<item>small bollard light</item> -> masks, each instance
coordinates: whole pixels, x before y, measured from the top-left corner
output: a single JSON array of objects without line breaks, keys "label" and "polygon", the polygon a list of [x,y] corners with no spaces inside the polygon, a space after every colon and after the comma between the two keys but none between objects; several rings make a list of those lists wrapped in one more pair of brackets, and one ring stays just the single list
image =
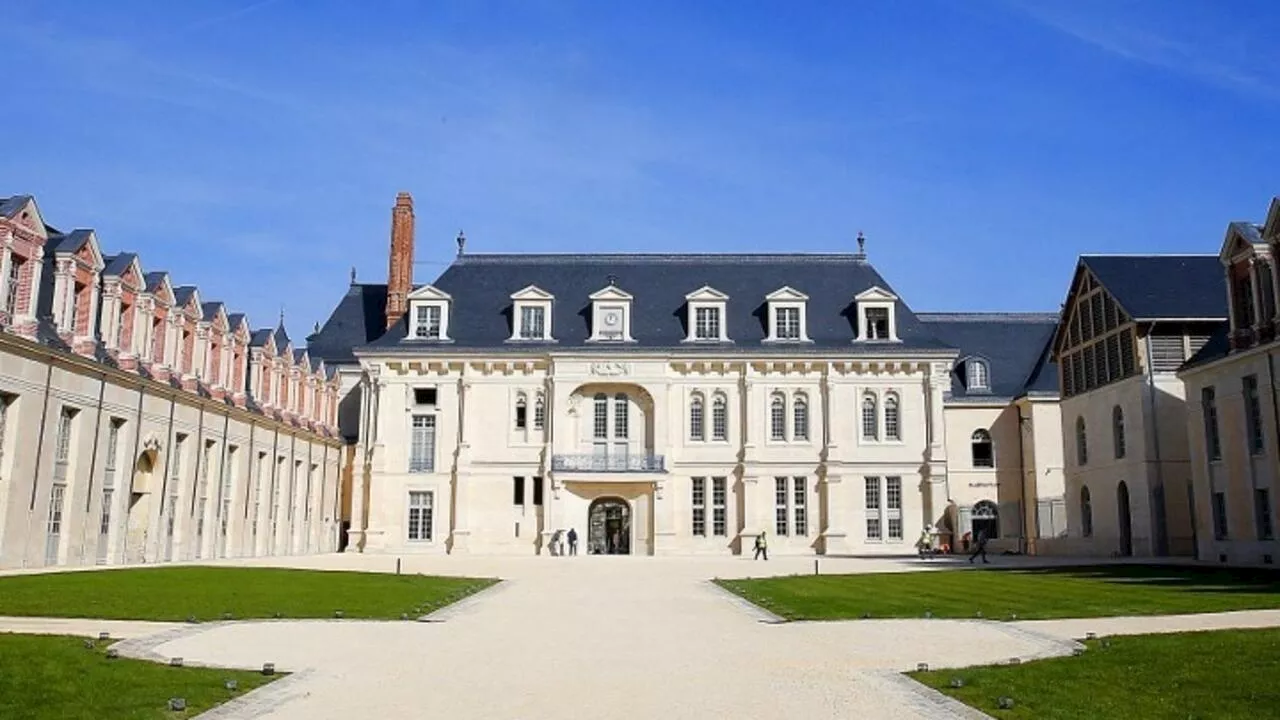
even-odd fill
[{"label": "small bollard light", "polygon": [[933,618],[933,614],[931,610],[926,610],[923,616],[927,619],[931,619]]},{"label": "small bollard light", "polygon": [[1105,648],[1109,648],[1111,645],[1111,641],[1108,639],[1103,639],[1101,642],[1101,647]]},{"label": "small bollard light", "polygon": [[274,663],[264,663],[262,667],[262,674],[267,676],[274,675],[275,671]]},{"label": "small bollard light", "polygon": [[233,619],[233,616],[231,612],[223,612],[221,618],[225,621],[229,621]]},{"label": "small bollard light", "polygon": [[108,659],[118,659],[118,651],[114,648],[110,648],[105,651],[105,657]]},{"label": "small bollard light", "polygon": [[101,641],[105,641],[110,639],[110,633],[106,631],[101,631],[98,635],[98,639]]},{"label": "small bollard light", "polygon": [[1014,701],[1011,697],[1003,696],[998,698],[997,705],[999,709],[1006,710],[1010,710],[1014,708]]},{"label": "small bollard light", "polygon": [[1085,652],[1085,648],[1081,647],[1077,647],[1073,649],[1073,656],[1082,656]]},{"label": "small bollard light", "polygon": [[193,615],[189,615],[185,621],[189,624],[196,624],[197,620],[195,616]]},{"label": "small bollard light", "polygon": [[921,662],[917,664],[917,672],[929,672],[929,667],[928,663]]},{"label": "small bollard light", "polygon": [[85,639],[83,642],[85,648],[91,650],[95,649],[96,645],[94,641],[90,639]]},{"label": "small bollard light", "polygon": [[1096,640],[1097,636],[1095,632],[1087,632],[1085,636],[1086,640]]},{"label": "small bollard light", "polygon": [[340,619],[344,617],[344,612],[341,610],[336,610],[334,613],[334,617]]},{"label": "small bollard light", "polygon": [[225,681],[224,686],[226,690],[234,692],[238,690],[238,681],[234,679],[229,679]]},{"label": "small bollard light", "polygon": [[186,710],[187,706],[186,700],[183,698],[170,698],[168,702],[169,710],[176,712],[181,712]]},{"label": "small bollard light", "polygon": [[1018,619],[1018,615],[1015,613],[1011,613],[1011,620],[1012,620],[1016,621]]},{"label": "small bollard light", "polygon": [[183,658],[179,657],[175,657],[170,659],[169,665],[172,667],[182,667],[184,663]]},{"label": "small bollard light", "polygon": [[864,612],[862,616],[862,619],[870,619],[872,616],[870,612]]},{"label": "small bollard light", "polygon": [[402,613],[400,617],[401,621],[410,619],[408,613]]},{"label": "small bollard light", "polygon": [[401,558],[397,558],[396,561],[396,575],[400,575],[401,573],[401,562],[402,564]]},{"label": "small bollard light", "polygon": [[959,677],[953,677],[950,681],[950,687],[958,689],[963,687],[965,683],[963,679]]},{"label": "small bollard light", "polygon": [[273,618],[277,619],[281,619],[283,616],[281,612],[277,611],[277,612],[273,613]]},{"label": "small bollard light", "polygon": [[1022,661],[1020,657],[1011,657],[1008,662],[1008,664],[1013,665],[1019,665]]},{"label": "small bollard light", "polygon": [[984,613],[980,610],[976,612],[975,617],[979,618],[980,619],[984,617]]},{"label": "small bollard light", "polygon": [[814,576],[819,575],[819,562],[816,558],[814,561]]}]

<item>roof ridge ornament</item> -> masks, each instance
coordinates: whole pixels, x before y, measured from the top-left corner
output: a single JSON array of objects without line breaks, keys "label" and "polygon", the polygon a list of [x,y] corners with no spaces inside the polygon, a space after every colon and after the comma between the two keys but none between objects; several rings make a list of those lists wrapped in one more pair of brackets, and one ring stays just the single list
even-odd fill
[{"label": "roof ridge ornament", "polygon": [[457,257],[463,257],[465,250],[466,238],[464,232],[460,229],[456,238],[457,248]]},{"label": "roof ridge ornament", "polygon": [[857,239],[858,251],[855,256],[855,259],[859,261],[866,261],[867,257],[865,250],[866,239],[864,233],[860,230],[857,235]]}]

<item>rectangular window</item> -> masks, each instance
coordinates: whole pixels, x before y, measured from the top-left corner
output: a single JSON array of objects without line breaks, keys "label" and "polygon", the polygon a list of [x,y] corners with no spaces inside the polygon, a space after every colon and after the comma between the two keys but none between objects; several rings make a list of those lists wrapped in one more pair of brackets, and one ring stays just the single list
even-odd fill
[{"label": "rectangular window", "polygon": [[434,471],[435,439],[436,419],[434,415],[414,415],[412,419],[409,473],[428,473]]},{"label": "rectangular window", "polygon": [[55,446],[55,462],[62,465],[66,464],[69,460],[72,441],[73,423],[78,412],[75,408],[64,407],[60,413]]},{"label": "rectangular window", "polygon": [[0,471],[3,471],[4,466],[3,462],[4,460],[5,442],[7,434],[8,415],[14,400],[13,396],[5,394],[0,394]]},{"label": "rectangular window", "polygon": [[527,426],[527,403],[524,397],[517,398],[515,409],[515,425],[516,429],[525,429]]},{"label": "rectangular window", "polygon": [[532,477],[531,480],[532,485],[533,503],[536,506],[542,506],[544,501],[544,479],[541,477]]},{"label": "rectangular window", "polygon": [[796,536],[807,536],[807,479],[803,477],[794,477],[793,482],[793,501],[794,531]]},{"label": "rectangular window", "polygon": [[114,488],[119,450],[119,443],[121,431],[125,424],[124,419],[112,418],[109,422],[104,464],[104,478],[103,485],[104,489]]},{"label": "rectangular window", "polygon": [[866,536],[868,540],[880,540],[882,536],[881,522],[880,477],[865,477],[864,482],[865,510],[866,514]]},{"label": "rectangular window", "polygon": [[608,432],[608,405],[607,398],[604,394],[600,394],[593,400],[593,439],[606,439],[609,437]]},{"label": "rectangular window", "polygon": [[437,404],[437,388],[431,387],[419,387],[413,389],[415,404],[433,406]]},{"label": "rectangular window", "polygon": [[1228,519],[1225,493],[1220,491],[1212,494],[1213,527],[1215,539],[1220,540],[1224,540],[1228,538]]},{"label": "rectangular window", "polygon": [[21,279],[22,269],[25,262],[11,253],[11,257],[4,309],[9,316],[12,323],[13,316],[17,313],[17,301]]},{"label": "rectangular window", "polygon": [[1250,452],[1255,455],[1263,453],[1264,447],[1261,406],[1256,375],[1250,375],[1243,378],[1243,390],[1246,418],[1246,434]]},{"label": "rectangular window", "polygon": [[788,477],[775,477],[775,533],[779,536],[787,536],[789,528],[788,516],[789,504]]},{"label": "rectangular window", "polygon": [[1202,388],[1201,397],[1203,421],[1207,456],[1210,461],[1217,461],[1221,459],[1221,447],[1216,406],[1216,393],[1213,387]]},{"label": "rectangular window", "polygon": [[701,340],[717,340],[721,339],[720,320],[720,309],[713,307],[700,307],[695,309],[695,338]]},{"label": "rectangular window", "polygon": [[705,439],[704,430],[704,404],[702,398],[695,396],[691,401],[689,414],[690,432],[690,440],[697,441],[701,441]]},{"label": "rectangular window", "polygon": [[111,524],[111,514],[114,490],[110,489],[104,489],[102,493],[102,504],[100,518],[100,537],[105,539],[109,535]]},{"label": "rectangular window", "polygon": [[543,339],[545,335],[545,308],[540,306],[526,306],[521,308],[521,324],[519,338],[524,339]]},{"label": "rectangular window", "polygon": [[50,500],[47,519],[47,532],[45,556],[46,565],[57,565],[59,555],[61,527],[63,519],[63,509],[66,485],[62,483],[56,483],[51,487]]},{"label": "rectangular window", "polygon": [[712,440],[721,441],[727,440],[727,403],[721,395],[714,398],[712,408]]},{"label": "rectangular window", "polygon": [[1274,540],[1274,533],[1271,504],[1268,488],[1255,488],[1254,493],[1254,499],[1257,535],[1259,540]]},{"label": "rectangular window", "polygon": [[441,308],[437,305],[421,305],[416,308],[416,318],[415,337],[425,339],[439,339],[441,335]]},{"label": "rectangular window", "polygon": [[900,477],[885,477],[886,487],[885,492],[888,536],[889,540],[899,540],[903,539],[902,514],[902,485]]},{"label": "rectangular window", "polygon": [[266,452],[259,452],[258,456],[254,482],[254,497],[251,518],[251,535],[254,541],[253,552],[257,552],[256,540],[258,533],[258,528],[263,496],[266,456]]},{"label": "rectangular window", "polygon": [[[219,502],[219,533],[223,538],[227,537],[233,500],[236,460],[238,456],[238,446],[228,445],[225,461],[221,469],[222,481]],[[221,555],[226,556],[226,549],[224,544]]]},{"label": "rectangular window", "polygon": [[800,309],[796,307],[782,307],[775,309],[775,326],[777,339],[792,340],[797,340],[801,338],[800,315]]},{"label": "rectangular window", "polygon": [[866,338],[870,340],[886,340],[890,339],[889,327],[889,312],[888,308],[867,308],[865,311],[866,333]]},{"label": "rectangular window", "polygon": [[522,506],[525,504],[525,478],[517,476],[513,478],[513,505]]},{"label": "rectangular window", "polygon": [[629,401],[627,395],[623,394],[619,394],[615,396],[614,419],[614,438],[619,439],[625,439],[629,437]]},{"label": "rectangular window", "polygon": [[723,477],[712,477],[713,535],[722,537],[727,535],[727,479]]},{"label": "rectangular window", "polygon": [[171,492],[176,493],[179,491],[181,480],[183,456],[183,446],[188,436],[182,433],[176,433],[173,447],[170,471]]},{"label": "rectangular window", "polygon": [[706,533],[705,512],[705,477],[693,477],[691,486],[692,532],[693,536],[705,537]]},{"label": "rectangular window", "polygon": [[429,491],[410,491],[409,496],[408,521],[408,541],[431,541],[433,536],[433,493]]},{"label": "rectangular window", "polygon": [[770,411],[770,439],[774,441],[785,441],[786,421],[785,403],[781,396],[776,396],[771,400]]}]

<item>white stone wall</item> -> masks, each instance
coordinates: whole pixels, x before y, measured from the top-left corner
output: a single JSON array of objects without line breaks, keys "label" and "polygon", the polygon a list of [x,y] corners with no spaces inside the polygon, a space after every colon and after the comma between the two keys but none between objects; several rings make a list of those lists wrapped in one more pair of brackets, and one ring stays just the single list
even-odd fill
[{"label": "white stone wall", "polygon": [[[0,567],[115,564],[331,551],[337,547],[340,443],[176,389],[8,336],[0,336],[0,391],[6,404],[0,472]],[[270,538],[271,463],[267,464],[255,543],[252,515],[257,488],[254,462],[259,454],[284,459],[289,472],[274,478],[281,488],[274,543]],[[59,463],[59,419],[64,411],[73,412],[64,463]],[[112,479],[110,510],[103,535],[104,484]],[[56,496],[55,485],[61,485],[62,514],[49,512]],[[119,424],[114,455],[108,454],[112,424]],[[173,501],[173,535],[165,505]],[[224,479],[230,482],[229,504],[224,506]],[[210,444],[206,471],[203,447]],[[176,438],[185,436],[178,454]],[[227,532],[220,532],[225,514]]]}]

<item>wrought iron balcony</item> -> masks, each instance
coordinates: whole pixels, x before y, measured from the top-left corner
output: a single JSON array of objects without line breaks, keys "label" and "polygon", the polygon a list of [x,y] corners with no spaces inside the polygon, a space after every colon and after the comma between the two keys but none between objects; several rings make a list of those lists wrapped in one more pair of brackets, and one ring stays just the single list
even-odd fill
[{"label": "wrought iron balcony", "polygon": [[594,472],[617,473],[658,473],[665,472],[664,456],[645,454],[608,455],[600,454],[558,454],[552,456],[552,470],[556,472]]}]

